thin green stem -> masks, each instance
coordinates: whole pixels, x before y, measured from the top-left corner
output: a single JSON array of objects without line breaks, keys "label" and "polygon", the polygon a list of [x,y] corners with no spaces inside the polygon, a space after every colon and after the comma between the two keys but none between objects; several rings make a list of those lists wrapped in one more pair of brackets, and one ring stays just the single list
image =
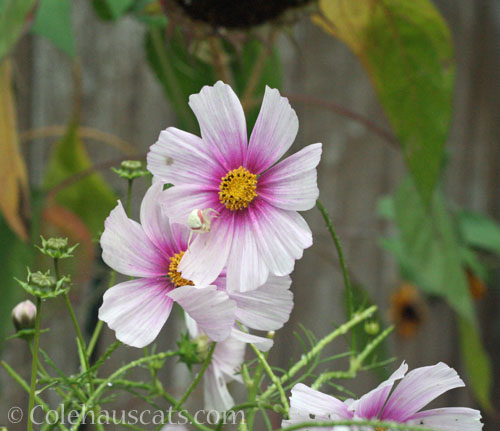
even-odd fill
[{"label": "thin green stem", "polygon": [[[88,371],[90,367],[88,357],[86,353],[86,344],[82,333],[75,313],[71,303],[67,291],[63,295],[65,303],[70,315],[81,349],[80,359],[82,368],[84,372]],[[58,281],[60,278],[59,259],[54,257],[54,266],[55,274]],[[90,372],[88,375],[88,379],[90,387],[93,391],[94,386]]]},{"label": "thin green stem", "polygon": [[[361,312],[354,315],[353,318],[336,329],[316,343],[310,351],[301,358],[297,363],[293,365],[287,373],[280,378],[280,382],[282,385],[294,376],[328,345],[331,342],[338,337],[347,333],[354,326],[373,315],[378,307],[374,305]],[[276,385],[272,384],[258,399],[266,399],[270,397],[276,389]]]},{"label": "thin green stem", "polygon": [[[342,271],[347,300],[348,319],[351,320],[354,312],[353,291],[347,267],[339,238],[333,226],[333,224],[328,212],[319,199],[318,199],[316,203],[318,209],[322,215],[334,243],[339,259],[339,261]],[[351,347],[352,355],[355,355],[356,345],[355,338],[353,334],[351,334]]]},{"label": "thin green stem", "polygon": [[29,414],[28,425],[28,431],[33,431],[33,421],[32,412],[34,408],[38,368],[38,358],[39,342],[40,334],[41,312],[42,304],[41,300],[38,296],[36,299],[36,310],[35,327],[35,331],[33,345],[32,365],[30,390],[29,391],[29,406],[28,410]]},{"label": "thin green stem", "polygon": [[191,393],[192,393],[199,383],[211,361],[216,346],[215,342],[211,344],[207,357],[203,363],[198,373],[193,381],[184,394],[178,402],[174,407],[175,410],[179,410],[188,398]]},{"label": "thin green stem", "polygon": [[[96,346],[101,332],[103,328],[104,323],[102,320],[98,320],[98,321],[91,337],[89,344],[87,348],[87,356],[90,358]],[[113,270],[111,270],[110,275],[110,279],[108,287],[112,287],[114,284],[116,277],[116,272]]]},{"label": "thin green stem", "polygon": [[130,217],[131,198],[132,194],[133,179],[128,179],[127,195],[126,204],[126,215]]},{"label": "thin green stem", "polygon": [[275,375],[266,359],[263,355],[258,348],[256,348],[254,344],[250,344],[250,345],[257,357],[259,361],[268,375],[271,380],[278,389],[280,395],[280,399],[284,409],[284,415],[288,418],[289,406],[288,401],[284,390],[278,377]]},{"label": "thin green stem", "polygon": [[[12,368],[5,361],[1,361],[0,364],[13,379],[28,393],[30,393],[30,387],[26,381]],[[35,395],[35,401],[43,408],[45,413],[49,415],[51,420],[58,421],[58,417],[56,413],[52,410],[50,408],[38,395]],[[63,431],[66,429],[59,423],[57,423],[58,427]],[[30,418],[32,416],[30,413]]]},{"label": "thin green stem", "polygon": [[95,403],[98,402],[99,398],[109,385],[111,383],[121,375],[133,368],[154,360],[159,360],[174,356],[179,353],[175,351],[168,351],[141,358],[131,362],[121,367],[102,382],[91,395],[87,401],[87,402],[82,405],[82,409],[79,417],[71,429],[77,431],[87,411],[93,408]]},{"label": "thin green stem", "polygon": [[[213,429],[206,426],[198,422],[195,417],[190,414],[187,410],[183,410],[182,412],[184,416],[188,419],[189,423],[193,425],[202,431],[214,431]],[[179,403],[178,402],[172,395],[167,392],[163,390],[161,394],[159,394],[173,406]],[[172,417],[168,416],[168,421],[170,421]],[[176,410],[174,408],[172,412],[173,414]]]}]

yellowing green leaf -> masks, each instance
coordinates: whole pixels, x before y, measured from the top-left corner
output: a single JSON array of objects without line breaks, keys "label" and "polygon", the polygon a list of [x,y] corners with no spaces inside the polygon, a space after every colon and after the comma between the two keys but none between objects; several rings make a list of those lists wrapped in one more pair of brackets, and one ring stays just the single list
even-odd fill
[{"label": "yellowing green leaf", "polygon": [[344,41],[358,57],[372,80],[380,101],[401,143],[406,161],[419,191],[426,201],[430,200],[439,176],[451,117],[454,76],[453,50],[449,30],[439,13],[429,0],[319,0],[321,15],[314,16],[313,21],[329,33]]},{"label": "yellowing green leaf", "polygon": [[[81,218],[89,228],[93,236],[103,230],[103,223],[110,211],[116,204],[116,196],[99,173],[94,173],[60,190],[56,197],[57,204],[69,209]],[[48,190],[71,177],[90,168],[91,162],[81,141],[78,136],[76,123],[72,123],[61,141],[56,144],[48,168],[45,180],[45,185]]]},{"label": "yellowing green leaf", "polygon": [[11,74],[11,66],[9,60],[5,60],[0,63],[0,185],[0,208],[10,228],[24,240],[28,239],[28,186],[26,167],[20,153],[17,130],[16,111],[12,89]]}]

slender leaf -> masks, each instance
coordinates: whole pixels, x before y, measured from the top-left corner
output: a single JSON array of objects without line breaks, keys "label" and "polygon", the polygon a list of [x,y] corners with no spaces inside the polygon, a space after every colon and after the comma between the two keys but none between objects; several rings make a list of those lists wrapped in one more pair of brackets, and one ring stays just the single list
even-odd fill
[{"label": "slender leaf", "polygon": [[32,31],[35,33],[45,37],[53,43],[70,57],[74,57],[75,53],[75,44],[72,30],[71,17],[71,0],[41,0],[38,7],[36,16]]},{"label": "slender leaf", "polygon": [[419,192],[427,203],[431,200],[432,193],[440,173],[452,110],[452,94],[454,79],[454,68],[452,44],[449,29],[440,14],[429,0],[319,0],[321,15],[315,16],[314,21],[329,33],[345,42],[359,58],[370,77],[383,107],[401,143],[404,155]]}]

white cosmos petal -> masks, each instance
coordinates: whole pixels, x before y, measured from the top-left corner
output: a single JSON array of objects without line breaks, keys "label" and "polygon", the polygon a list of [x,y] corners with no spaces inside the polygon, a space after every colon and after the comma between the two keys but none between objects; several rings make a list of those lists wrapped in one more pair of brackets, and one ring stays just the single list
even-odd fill
[{"label": "white cosmos petal", "polygon": [[483,425],[481,422],[481,413],[477,410],[466,408],[454,407],[452,408],[442,408],[423,411],[416,414],[406,422],[408,424],[421,426],[441,431],[479,431],[483,429]]},{"label": "white cosmos petal", "polygon": [[287,98],[281,96],[278,90],[266,87],[265,93],[260,112],[251,135],[247,156],[246,166],[253,174],[260,174],[279,160],[291,146],[298,132],[298,119],[296,113],[291,107]]},{"label": "white cosmos petal", "polygon": [[290,289],[291,279],[287,276],[282,277],[270,276],[266,283],[257,289],[249,292],[228,292],[231,299],[235,300],[237,305],[236,314],[236,319],[250,328],[265,331],[279,330],[284,324],[288,320],[293,307],[293,295]]},{"label": "white cosmos petal", "polygon": [[137,279],[124,282],[114,286],[105,292],[102,305],[99,310],[99,319],[107,323],[109,327],[115,331],[117,339],[128,345],[139,348],[148,345],[155,339],[168,318],[172,308],[173,300],[166,295],[173,287],[166,283],[164,279]]},{"label": "white cosmos petal", "polygon": [[254,344],[259,350],[263,351],[267,351],[272,347],[274,343],[272,339],[266,337],[262,337],[250,334],[239,330],[233,327],[231,334],[232,338],[241,342],[246,343]]},{"label": "white cosmos petal", "polygon": [[147,236],[140,224],[128,218],[120,201],[118,204],[111,212],[105,222],[105,228],[100,241],[103,250],[102,257],[105,263],[116,271],[126,275],[138,277],[156,277],[167,274],[165,270],[168,267],[167,258]]},{"label": "white cosmos petal", "polygon": [[247,139],[246,122],[242,106],[236,95],[230,86],[219,81],[213,86],[204,86],[199,94],[190,95],[189,104],[199,122],[202,138],[217,159],[224,159],[226,171],[237,168],[244,162],[247,149]]},{"label": "white cosmos petal", "polygon": [[235,302],[231,300],[225,292],[218,291],[215,286],[200,287],[188,286],[181,286],[168,293],[169,297],[181,305],[185,312],[197,323],[199,330],[205,333],[211,339],[215,341],[223,341],[230,335],[235,318]]}]

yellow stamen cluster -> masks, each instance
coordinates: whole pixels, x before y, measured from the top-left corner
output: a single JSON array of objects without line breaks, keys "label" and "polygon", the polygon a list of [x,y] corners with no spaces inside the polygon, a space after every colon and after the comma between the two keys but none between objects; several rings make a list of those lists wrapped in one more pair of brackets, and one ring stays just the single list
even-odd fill
[{"label": "yellow stamen cluster", "polygon": [[195,284],[191,281],[183,278],[181,273],[177,269],[180,261],[184,255],[184,251],[180,251],[182,252],[177,253],[172,257],[170,259],[169,270],[168,275],[174,285],[177,287],[189,285],[193,286]]},{"label": "yellow stamen cluster", "polygon": [[241,166],[239,168],[229,171],[226,176],[221,179],[219,197],[220,202],[224,204],[230,211],[241,210],[247,207],[249,203],[251,203],[257,195],[256,191],[257,183],[257,176]]},{"label": "yellow stamen cluster", "polygon": [[378,427],[377,428],[376,426],[375,431],[387,431],[386,428]]}]

